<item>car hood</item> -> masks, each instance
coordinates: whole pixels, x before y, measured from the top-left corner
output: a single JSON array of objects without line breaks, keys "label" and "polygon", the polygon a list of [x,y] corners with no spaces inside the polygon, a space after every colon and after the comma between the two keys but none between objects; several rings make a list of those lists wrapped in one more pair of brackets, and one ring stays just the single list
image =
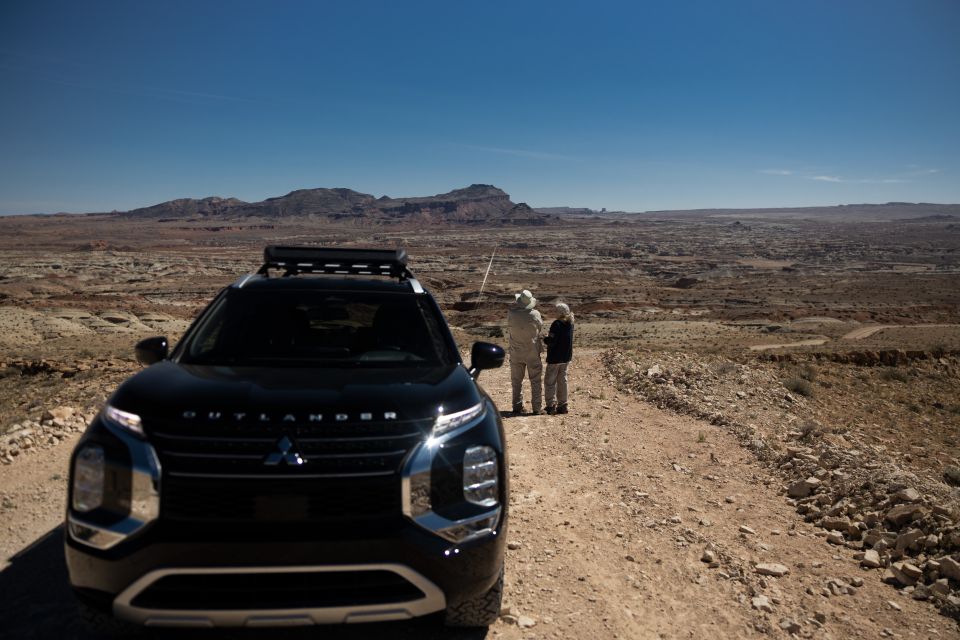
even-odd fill
[{"label": "car hood", "polygon": [[363,368],[329,369],[240,367],[196,365],[166,361],[150,366],[124,382],[110,399],[110,404],[119,409],[140,415],[148,428],[152,418],[163,420],[231,421],[292,422],[379,422],[385,420],[423,420],[465,409],[480,402],[483,396],[465,368],[459,365],[423,368]]}]

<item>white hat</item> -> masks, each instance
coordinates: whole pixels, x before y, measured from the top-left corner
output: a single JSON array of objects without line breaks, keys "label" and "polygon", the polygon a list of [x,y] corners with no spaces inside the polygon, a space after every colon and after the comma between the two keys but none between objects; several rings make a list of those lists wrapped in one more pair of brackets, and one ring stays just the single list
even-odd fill
[{"label": "white hat", "polygon": [[536,305],[537,301],[529,290],[524,290],[520,293],[515,295],[516,302],[524,306],[525,309],[532,309]]}]

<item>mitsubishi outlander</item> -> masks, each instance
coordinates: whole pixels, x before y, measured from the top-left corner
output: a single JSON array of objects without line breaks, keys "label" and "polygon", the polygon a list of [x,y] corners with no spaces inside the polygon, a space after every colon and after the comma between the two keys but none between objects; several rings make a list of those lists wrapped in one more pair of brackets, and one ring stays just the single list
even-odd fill
[{"label": "mitsubishi outlander", "polygon": [[483,627],[495,621],[500,608],[508,498],[507,461],[503,428],[496,406],[476,381],[481,370],[501,366],[505,352],[495,344],[474,343],[470,364],[464,364],[436,301],[409,272],[405,251],[267,247],[263,267],[221,291],[193,323],[173,350],[161,336],[140,341],[135,352],[145,368],[118,387],[78,442],[71,459],[65,542],[70,581],[85,619],[106,629],[118,624],[188,627],[263,627],[396,620],[442,612],[446,625]]}]

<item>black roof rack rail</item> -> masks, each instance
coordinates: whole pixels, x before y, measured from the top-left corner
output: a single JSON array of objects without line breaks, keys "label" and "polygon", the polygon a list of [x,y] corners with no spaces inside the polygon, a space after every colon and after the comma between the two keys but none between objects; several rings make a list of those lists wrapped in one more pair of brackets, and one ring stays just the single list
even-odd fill
[{"label": "black roof rack rail", "polygon": [[402,281],[415,279],[407,267],[407,255],[405,249],[385,250],[361,249],[337,249],[314,247],[268,246],[264,249],[264,263],[257,273],[268,276],[271,269],[284,271],[284,277],[300,274],[376,275],[397,278]]}]

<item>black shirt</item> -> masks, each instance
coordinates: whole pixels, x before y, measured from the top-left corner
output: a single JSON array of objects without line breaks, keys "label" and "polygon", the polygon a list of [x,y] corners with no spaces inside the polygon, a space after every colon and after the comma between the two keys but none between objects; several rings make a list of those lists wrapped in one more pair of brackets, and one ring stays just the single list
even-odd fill
[{"label": "black shirt", "polygon": [[556,364],[569,362],[572,360],[573,340],[573,323],[557,319],[551,325],[549,331],[549,335],[545,337],[544,341],[547,345],[547,355],[546,362],[549,364]]}]

